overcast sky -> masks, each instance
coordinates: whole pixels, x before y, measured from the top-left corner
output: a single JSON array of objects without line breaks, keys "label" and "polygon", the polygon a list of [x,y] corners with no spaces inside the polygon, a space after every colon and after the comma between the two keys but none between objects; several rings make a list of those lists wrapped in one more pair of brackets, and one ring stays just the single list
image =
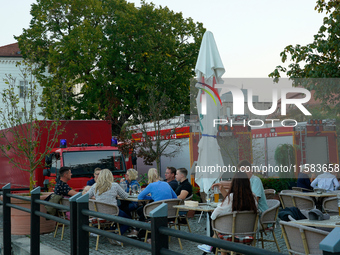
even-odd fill
[{"label": "overcast sky", "polygon": [[[277,65],[281,64],[279,55],[285,46],[299,44],[304,45],[312,42],[314,36],[322,24],[323,15],[314,10],[316,0],[246,0],[240,1],[232,0],[155,0],[150,2],[167,7],[176,12],[182,12],[184,17],[190,17],[197,21],[202,22],[205,28],[213,33],[226,71],[223,77],[228,78],[241,78],[266,77]],[[15,42],[13,35],[20,35],[23,28],[28,28],[30,19],[30,6],[36,0],[14,0],[10,1],[2,1],[0,16],[1,30],[0,47]],[[139,0],[129,0],[137,5],[141,5]]]}]

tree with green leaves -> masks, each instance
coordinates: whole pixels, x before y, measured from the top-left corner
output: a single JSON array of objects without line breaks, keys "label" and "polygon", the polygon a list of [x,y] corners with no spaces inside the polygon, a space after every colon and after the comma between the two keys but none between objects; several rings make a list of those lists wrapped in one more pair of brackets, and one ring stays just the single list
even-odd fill
[{"label": "tree with green leaves", "polygon": [[[339,27],[340,21],[340,1],[336,0],[317,0],[315,9],[320,13],[324,12],[327,14],[323,21],[323,23],[318,32],[314,37],[314,41],[304,46],[298,44],[294,46],[292,45],[287,46],[280,54],[282,62],[285,63],[289,57],[292,62],[288,67],[279,66],[268,76],[277,81],[281,77],[280,73],[284,73],[293,80],[293,86],[302,86],[309,90],[315,90],[315,98],[321,100],[324,107],[328,109],[333,108],[338,115],[340,112],[340,84],[338,79],[330,79],[324,80],[318,79],[314,80],[313,78],[340,78],[340,39],[339,41],[340,31]],[[308,79],[300,79],[298,78],[310,78]]]},{"label": "tree with green leaves", "polygon": [[149,99],[147,106],[148,108],[148,114],[143,114],[143,110],[138,107],[135,110],[129,123],[130,126],[134,126],[138,125],[139,128],[137,132],[141,132],[141,139],[132,143],[137,153],[137,157],[143,158],[144,164],[148,165],[152,165],[153,162],[156,162],[157,169],[160,171],[161,165],[161,157],[174,157],[180,153],[183,147],[188,143],[187,139],[176,139],[176,128],[180,127],[184,124],[184,120],[180,118],[171,118],[171,116],[167,114],[170,100],[165,93],[161,93],[160,100],[157,100],[157,94],[160,92],[153,89],[148,89]]},{"label": "tree with green leaves", "polygon": [[297,147],[296,145],[286,144],[280,144],[275,150],[274,158],[278,166],[286,167],[291,170],[289,171],[291,172],[285,172],[281,171],[279,172],[279,176],[283,178],[294,178],[294,168],[291,166],[294,166],[296,161],[295,158],[295,154]]},{"label": "tree with green leaves", "polygon": [[[166,94],[170,101],[165,115],[175,116],[184,113],[189,113],[190,107],[189,96],[190,78],[195,77],[194,69],[202,37],[205,31],[201,23],[196,23],[190,18],[184,19],[181,13],[176,13],[165,7],[157,7],[142,1],[141,7],[137,8],[124,0],[67,0],[63,1],[55,0],[38,0],[32,7],[31,12],[32,18],[29,28],[24,30],[22,34],[16,38],[24,58],[39,66],[35,74],[38,81],[44,89],[42,106],[46,109],[46,116],[51,118],[50,114],[53,109],[49,100],[52,91],[65,90],[58,94],[68,97],[65,119],[107,119],[112,121],[114,134],[118,135],[122,126],[131,116],[137,106],[142,109],[143,114],[148,112],[148,88],[152,87]],[[160,92],[155,100],[161,100]]]},{"label": "tree with green leaves", "polygon": [[[13,167],[29,173],[29,187],[31,191],[35,185],[34,173],[37,168],[43,166],[45,157],[58,141],[57,137],[64,131],[64,126],[62,126],[60,120],[63,112],[60,108],[52,113],[53,121],[41,119],[40,112],[38,105],[41,97],[41,90],[38,85],[34,76],[32,75],[34,66],[24,63],[17,63],[20,70],[20,79],[28,86],[19,87],[16,81],[19,77],[15,77],[10,74],[6,75],[5,82],[8,86],[1,93],[3,106],[0,110],[0,152],[3,157],[7,158]],[[56,98],[52,98],[52,103],[61,98],[54,94]]]}]

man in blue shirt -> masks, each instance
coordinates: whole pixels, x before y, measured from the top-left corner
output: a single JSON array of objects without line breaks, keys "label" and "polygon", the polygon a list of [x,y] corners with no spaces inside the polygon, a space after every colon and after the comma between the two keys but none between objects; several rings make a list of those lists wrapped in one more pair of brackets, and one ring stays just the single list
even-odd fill
[{"label": "man in blue shirt", "polygon": [[95,183],[98,178],[99,174],[102,169],[98,167],[94,169],[94,179],[92,179],[87,182],[87,186],[92,186],[94,183],[95,185]]}]

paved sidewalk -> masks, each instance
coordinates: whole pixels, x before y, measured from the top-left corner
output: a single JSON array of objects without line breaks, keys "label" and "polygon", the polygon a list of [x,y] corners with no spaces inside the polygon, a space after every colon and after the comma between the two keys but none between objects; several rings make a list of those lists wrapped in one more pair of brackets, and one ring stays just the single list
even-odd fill
[{"label": "paved sidewalk", "polygon": [[[41,254],[55,255],[66,254],[70,254],[70,235],[69,228],[65,228],[64,239],[60,241],[61,232],[61,228],[59,228],[56,238],[53,237],[54,233],[46,234],[41,235]],[[118,254],[137,255],[151,254],[150,252],[137,248],[127,244],[123,247],[110,244],[104,236],[100,238],[98,251],[95,251],[95,247],[96,237],[90,237],[90,254]],[[202,254],[203,252],[197,248],[198,243],[190,242],[192,241],[182,240],[183,250],[180,249],[177,238],[172,237],[170,243],[169,248],[174,251],[188,255],[193,255]],[[29,238],[24,236],[12,236],[12,241],[15,248],[15,254],[29,254]],[[205,234],[206,219],[203,216],[198,224],[198,214],[195,217],[189,220],[192,232],[199,234]],[[281,237],[281,231],[278,226],[275,231],[279,244],[282,253],[288,254],[284,240]],[[2,206],[0,206],[0,244],[2,248]],[[265,249],[273,251],[277,251],[275,243],[265,243]],[[185,226],[180,230],[189,231]]]}]

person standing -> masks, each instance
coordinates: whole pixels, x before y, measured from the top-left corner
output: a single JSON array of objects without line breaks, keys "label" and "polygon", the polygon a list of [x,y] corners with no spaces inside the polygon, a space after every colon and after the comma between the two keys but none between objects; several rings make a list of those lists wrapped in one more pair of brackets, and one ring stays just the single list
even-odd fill
[{"label": "person standing", "polygon": [[167,167],[166,171],[165,172],[165,180],[171,187],[174,191],[175,191],[178,186],[178,183],[176,179],[175,180],[176,172],[176,168],[172,167]]},{"label": "person standing", "polygon": [[56,184],[54,189],[54,193],[57,195],[60,195],[64,197],[66,196],[70,196],[70,197],[75,195],[79,192],[77,192],[70,187],[67,183],[71,178],[72,175],[71,170],[69,167],[61,167],[59,171],[59,177],[60,177]]},{"label": "person standing", "polygon": [[178,198],[183,200],[192,195],[192,186],[189,182],[187,178],[188,172],[186,168],[178,168],[176,172],[176,179],[179,183],[178,187],[176,188],[175,192]]}]

